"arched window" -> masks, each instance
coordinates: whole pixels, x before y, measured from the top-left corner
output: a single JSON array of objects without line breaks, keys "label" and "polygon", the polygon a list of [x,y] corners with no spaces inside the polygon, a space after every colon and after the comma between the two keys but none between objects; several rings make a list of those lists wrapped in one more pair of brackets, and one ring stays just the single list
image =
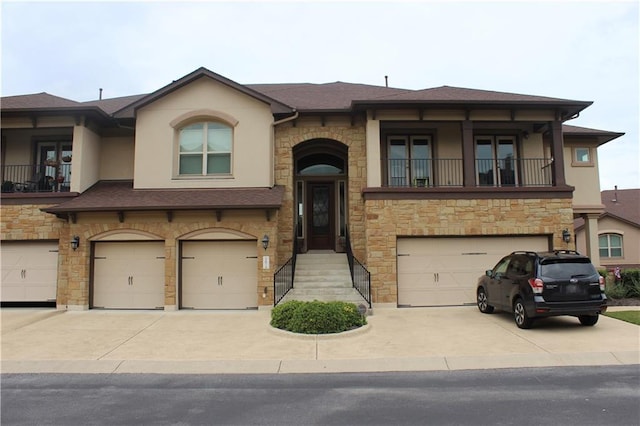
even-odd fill
[{"label": "arched window", "polygon": [[179,175],[222,175],[231,173],[232,141],[233,132],[231,127],[224,123],[208,121],[191,124],[179,129]]},{"label": "arched window", "polygon": [[610,233],[608,234],[603,234],[599,235],[599,253],[601,258],[618,258],[623,256],[622,235],[618,234]]}]

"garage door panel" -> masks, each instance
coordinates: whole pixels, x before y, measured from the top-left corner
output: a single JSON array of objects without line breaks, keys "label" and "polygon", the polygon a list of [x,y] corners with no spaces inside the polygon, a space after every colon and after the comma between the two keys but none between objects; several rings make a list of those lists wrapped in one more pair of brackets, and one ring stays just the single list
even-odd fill
[{"label": "garage door panel", "polygon": [[93,297],[93,307],[120,309],[154,309],[164,307],[164,283],[165,277],[164,242],[100,242],[95,245]]},{"label": "garage door panel", "polygon": [[183,308],[206,309],[243,309],[257,307],[257,270],[256,241],[187,241],[182,243],[182,300],[181,304]]},{"label": "garage door panel", "polygon": [[399,238],[397,242],[398,261],[397,265],[398,277],[398,304],[412,306],[432,306],[474,304],[477,279],[488,269],[492,268],[502,257],[513,251],[520,250],[540,251],[549,249],[548,236],[528,236],[526,237],[482,237],[422,238]]},{"label": "garage door panel", "polygon": [[1,275],[2,279],[0,301],[5,302],[48,302],[56,300],[58,257],[58,242],[26,241],[18,242],[3,242],[0,249],[1,253]]}]

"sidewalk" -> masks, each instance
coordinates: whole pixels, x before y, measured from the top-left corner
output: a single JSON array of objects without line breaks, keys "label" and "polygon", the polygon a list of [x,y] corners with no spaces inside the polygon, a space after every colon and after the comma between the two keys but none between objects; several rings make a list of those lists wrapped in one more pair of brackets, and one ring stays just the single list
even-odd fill
[{"label": "sidewalk", "polygon": [[[557,366],[640,364],[640,327],[603,316],[595,327],[582,327],[576,318],[560,317],[538,322],[532,330],[518,330],[509,314],[482,315],[474,306],[458,307],[396,309],[377,309],[368,319],[369,324],[361,329],[336,335],[296,335],[269,327],[270,311],[101,311],[67,312],[43,309],[3,309],[1,313],[1,373],[187,373],[202,374],[225,373],[282,373],[420,371]],[[639,307],[623,307],[616,310],[635,309]]]}]

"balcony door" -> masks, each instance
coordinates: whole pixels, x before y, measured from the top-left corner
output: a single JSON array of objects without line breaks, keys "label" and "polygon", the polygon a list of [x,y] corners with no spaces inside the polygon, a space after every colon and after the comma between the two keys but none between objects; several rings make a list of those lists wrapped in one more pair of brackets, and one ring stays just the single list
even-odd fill
[{"label": "balcony door", "polygon": [[389,136],[388,141],[388,178],[389,186],[401,187],[418,186],[416,187],[427,186],[433,183],[431,172],[431,150],[430,138],[427,136]]},{"label": "balcony door", "polygon": [[514,136],[479,136],[475,138],[476,140],[476,177],[478,186],[517,186],[517,180],[516,145]]},{"label": "balcony door", "polygon": [[38,179],[47,179],[56,180],[57,184],[64,188],[70,186],[72,151],[72,146],[70,142],[52,141],[38,142],[36,155],[38,167],[37,176]]}]

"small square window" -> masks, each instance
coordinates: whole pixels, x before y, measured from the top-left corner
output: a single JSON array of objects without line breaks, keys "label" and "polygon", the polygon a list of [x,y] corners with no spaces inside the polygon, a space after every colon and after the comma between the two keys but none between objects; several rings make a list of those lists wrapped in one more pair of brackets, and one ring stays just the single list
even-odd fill
[{"label": "small square window", "polygon": [[577,166],[592,166],[593,164],[590,148],[580,147],[573,149],[573,158],[572,165]]}]

